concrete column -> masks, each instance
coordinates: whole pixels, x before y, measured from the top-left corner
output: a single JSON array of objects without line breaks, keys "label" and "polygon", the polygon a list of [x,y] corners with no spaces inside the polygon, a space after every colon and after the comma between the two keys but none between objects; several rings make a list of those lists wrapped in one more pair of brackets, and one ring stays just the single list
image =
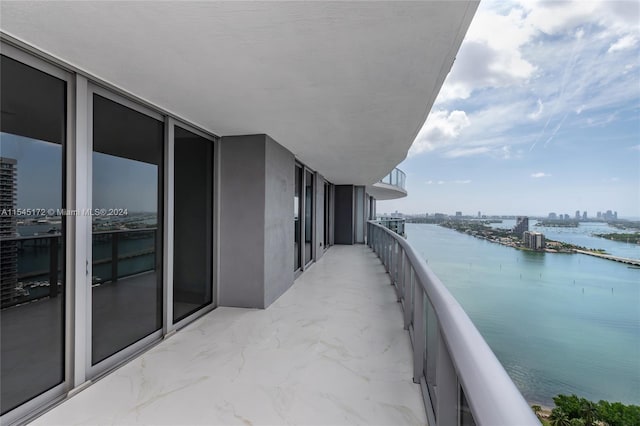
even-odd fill
[{"label": "concrete column", "polygon": [[293,216],[294,170],[295,160],[293,154],[266,135],[223,136],[220,145],[220,241],[219,305],[254,308],[266,308],[289,288],[293,283],[294,220]]}]

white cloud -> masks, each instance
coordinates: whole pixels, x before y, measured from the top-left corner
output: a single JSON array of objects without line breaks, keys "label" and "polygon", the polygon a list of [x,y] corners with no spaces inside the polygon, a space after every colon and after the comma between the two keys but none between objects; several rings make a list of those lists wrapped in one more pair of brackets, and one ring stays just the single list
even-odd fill
[{"label": "white cloud", "polygon": [[544,105],[540,98],[538,98],[537,103],[537,110],[534,112],[528,115],[528,117],[534,120],[540,117],[544,109]]},{"label": "white cloud", "polygon": [[533,28],[526,23],[521,9],[513,9],[506,15],[490,9],[480,9],[474,18],[463,43],[457,56],[456,62],[439,95],[436,103],[440,103],[455,99],[467,99],[473,91],[483,87],[504,87],[529,78],[535,70],[534,66],[522,57],[521,47],[530,40],[533,34]]},{"label": "white cloud", "polygon": [[455,110],[451,112],[444,110],[439,110],[431,112],[413,144],[409,152],[409,156],[433,150],[440,146],[445,145],[458,136],[462,130],[470,125],[470,121],[464,111]]},{"label": "white cloud", "polygon": [[444,153],[444,156],[448,158],[454,158],[470,156],[481,154],[484,154],[490,152],[490,147],[470,147],[468,148],[454,148]]},{"label": "white cloud", "polygon": [[[410,150],[409,155],[435,151],[448,158],[482,155],[508,160],[520,158],[533,149],[545,147],[552,143],[564,143],[574,129],[598,125],[605,126],[624,117],[618,110],[628,102],[635,102],[640,96],[640,87],[637,83],[640,66],[638,20],[640,16],[640,3],[633,1],[586,1],[558,2],[519,0],[509,2],[485,0],[480,5],[450,73],[436,102],[437,110],[433,111]],[[608,50],[616,51],[616,55],[606,54]]]},{"label": "white cloud", "polygon": [[435,182],[432,180],[431,180],[424,182],[428,185],[431,185],[435,183],[435,184],[442,185],[449,183],[458,184],[468,184],[472,182],[473,181],[466,179],[468,180],[456,180],[450,181],[448,182],[443,180],[439,180],[436,182]]},{"label": "white cloud", "polygon": [[609,53],[618,51],[633,48],[637,43],[637,38],[633,35],[625,35],[609,47],[608,51]]},{"label": "white cloud", "polygon": [[532,173],[531,176],[533,178],[540,178],[549,177],[552,175],[542,172],[538,172],[536,173]]}]

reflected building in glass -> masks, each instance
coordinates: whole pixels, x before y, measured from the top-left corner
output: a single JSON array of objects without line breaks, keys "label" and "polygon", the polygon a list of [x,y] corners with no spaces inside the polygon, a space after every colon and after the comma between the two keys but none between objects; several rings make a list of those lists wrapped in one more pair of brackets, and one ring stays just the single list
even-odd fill
[{"label": "reflected building in glass", "polygon": [[17,197],[17,163],[16,159],[0,157],[0,303],[2,307],[8,306],[16,301],[17,285],[17,245],[15,240],[9,240],[9,238],[14,238],[17,233],[17,222],[15,214],[12,212],[16,209]]}]

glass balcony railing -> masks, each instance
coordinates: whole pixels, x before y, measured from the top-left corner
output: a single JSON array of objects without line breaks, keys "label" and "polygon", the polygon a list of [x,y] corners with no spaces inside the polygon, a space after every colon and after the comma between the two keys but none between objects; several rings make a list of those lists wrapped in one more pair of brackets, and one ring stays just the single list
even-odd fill
[{"label": "glass balcony railing", "polygon": [[421,386],[428,421],[429,425],[540,425],[539,421],[507,373],[465,312],[438,278],[429,268],[424,260],[406,240],[386,226],[396,219],[368,222],[368,244],[379,257],[388,273],[404,312],[404,328],[409,331],[413,349],[413,380]]},{"label": "glass balcony railing", "polygon": [[405,218],[387,217],[382,217],[378,219],[378,223],[388,229],[403,237],[405,236]]},{"label": "glass balcony railing", "polygon": [[405,191],[405,184],[406,176],[404,172],[398,168],[394,168],[390,173],[378,182],[398,187]]},{"label": "glass balcony railing", "polygon": [[[55,297],[62,292],[63,276],[62,272],[64,257],[62,250],[62,237],[60,233],[41,235],[6,237],[0,238],[0,252],[1,256],[0,269],[1,297],[0,304],[2,309],[48,297]],[[156,252],[157,228],[152,228],[104,231],[95,232],[93,238],[92,285],[98,285],[156,269]]]}]

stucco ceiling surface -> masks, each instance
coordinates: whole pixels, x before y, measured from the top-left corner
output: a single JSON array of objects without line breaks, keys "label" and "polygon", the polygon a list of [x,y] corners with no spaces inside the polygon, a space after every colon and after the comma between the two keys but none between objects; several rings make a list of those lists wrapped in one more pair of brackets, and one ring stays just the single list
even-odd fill
[{"label": "stucco ceiling surface", "polygon": [[58,58],[72,66],[220,136],[265,133],[293,152],[297,158],[335,183],[370,184],[385,175],[403,159],[432,106],[477,7],[476,1],[356,2],[105,2],[97,1],[75,2],[21,2],[0,1],[0,26],[3,32]]}]

